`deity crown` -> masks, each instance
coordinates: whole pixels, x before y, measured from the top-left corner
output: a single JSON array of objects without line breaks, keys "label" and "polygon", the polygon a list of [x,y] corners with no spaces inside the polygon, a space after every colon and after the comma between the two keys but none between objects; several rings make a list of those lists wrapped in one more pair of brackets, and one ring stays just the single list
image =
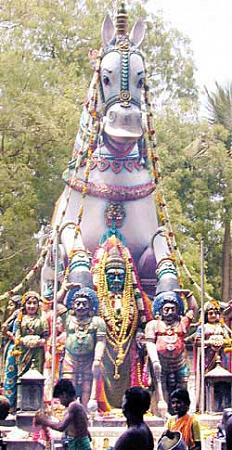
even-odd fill
[{"label": "deity crown", "polygon": [[125,269],[125,263],[123,257],[120,253],[119,249],[116,247],[114,247],[109,250],[108,255],[105,266],[106,271],[107,270],[111,268],[121,268]]}]

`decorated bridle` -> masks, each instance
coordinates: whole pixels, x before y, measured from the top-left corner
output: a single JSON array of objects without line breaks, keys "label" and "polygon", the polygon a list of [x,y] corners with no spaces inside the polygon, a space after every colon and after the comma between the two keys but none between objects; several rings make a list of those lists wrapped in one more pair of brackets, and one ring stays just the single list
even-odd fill
[{"label": "decorated bridle", "polygon": [[128,36],[128,15],[125,9],[123,1],[117,13],[116,22],[116,33],[114,38],[110,44],[104,49],[103,49],[101,61],[107,54],[113,52],[117,52],[120,56],[120,91],[118,95],[113,95],[106,99],[104,93],[104,88],[100,77],[99,83],[100,87],[100,94],[105,113],[110,107],[116,103],[120,103],[124,107],[129,107],[132,103],[139,108],[141,107],[141,101],[131,96],[129,83],[130,65],[130,56],[133,54],[138,54],[144,61],[144,58],[140,50],[131,43]]}]

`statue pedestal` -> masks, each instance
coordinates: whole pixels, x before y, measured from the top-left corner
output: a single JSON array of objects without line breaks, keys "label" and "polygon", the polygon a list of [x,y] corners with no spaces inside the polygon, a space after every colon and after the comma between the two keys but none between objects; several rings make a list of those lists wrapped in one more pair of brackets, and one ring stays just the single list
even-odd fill
[{"label": "statue pedestal", "polygon": [[[90,418],[90,423],[94,430],[96,428],[107,427],[126,427],[126,421],[124,417],[116,416],[112,414],[113,415],[105,416],[96,416],[91,420]],[[162,418],[155,416],[147,416],[146,418],[145,416],[145,421],[149,427],[155,428],[164,426],[165,422]]]},{"label": "statue pedestal", "polygon": [[17,427],[21,429],[30,433],[31,432],[35,430],[36,428],[33,424],[34,416],[35,418],[35,412],[33,411],[27,411],[25,412],[18,412],[16,416],[16,423]]}]

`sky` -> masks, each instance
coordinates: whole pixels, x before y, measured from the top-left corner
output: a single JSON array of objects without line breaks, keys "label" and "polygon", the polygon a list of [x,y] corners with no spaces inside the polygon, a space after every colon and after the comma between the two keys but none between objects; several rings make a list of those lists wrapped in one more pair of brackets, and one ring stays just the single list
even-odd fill
[{"label": "sky", "polygon": [[232,58],[231,54],[232,38],[232,0],[149,0],[148,7],[152,12],[162,11],[164,19],[170,24],[189,37],[191,41],[190,47],[193,51],[194,62],[197,68],[196,77],[197,83],[202,90],[205,84],[210,91],[214,90],[216,80],[221,84],[225,84],[232,79]]}]

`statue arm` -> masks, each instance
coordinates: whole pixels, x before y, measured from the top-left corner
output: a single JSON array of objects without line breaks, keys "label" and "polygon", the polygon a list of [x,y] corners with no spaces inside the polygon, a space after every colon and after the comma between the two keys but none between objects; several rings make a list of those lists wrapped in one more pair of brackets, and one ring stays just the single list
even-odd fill
[{"label": "statue arm", "polygon": [[18,310],[14,311],[2,325],[2,334],[7,336],[11,338],[11,336],[13,336],[12,330],[13,328],[13,324],[15,320],[17,317],[19,310],[17,309]]},{"label": "statue arm", "polygon": [[96,329],[96,343],[94,351],[94,358],[93,362],[92,371],[94,376],[97,377],[100,375],[100,368],[105,349],[106,345],[106,325],[103,319],[99,317],[97,317],[93,319],[95,321]]},{"label": "statue arm", "polygon": [[96,342],[94,354],[94,362],[99,362],[99,364],[102,360],[105,349],[106,343],[106,338],[102,337],[100,338],[98,337]]},{"label": "statue arm", "polygon": [[81,284],[79,283],[69,282],[65,280],[62,284],[62,285],[57,294],[57,302],[62,304],[68,291],[74,288],[80,288],[81,286]]},{"label": "statue arm", "polygon": [[195,297],[192,292],[188,289],[184,289],[178,288],[179,289],[174,289],[174,293],[175,292],[180,295],[184,295],[187,303],[188,309],[188,313],[192,312],[193,314],[193,319],[194,317],[197,321],[199,317],[199,308]]},{"label": "statue arm", "polygon": [[106,325],[103,319],[99,317],[95,316],[93,319],[94,324],[96,328],[96,342],[94,352],[94,358],[92,366],[93,379],[92,384],[90,398],[87,407],[89,411],[96,411],[98,407],[97,398],[97,382],[101,375],[101,371],[102,361],[106,345]]},{"label": "statue arm", "polygon": [[159,413],[161,417],[165,417],[167,413],[168,408],[164,398],[161,381],[161,365],[159,359],[156,343],[157,325],[158,322],[156,320],[152,320],[146,325],[145,332],[145,337],[147,352],[153,368],[153,372],[155,379],[154,381],[156,386],[158,403],[157,404],[157,408]]},{"label": "statue arm", "polygon": [[156,329],[156,324],[154,320],[151,321],[147,323],[145,330],[145,335],[146,347],[149,358],[153,367],[154,372],[155,376],[159,376],[161,371],[161,367],[155,341]]}]

